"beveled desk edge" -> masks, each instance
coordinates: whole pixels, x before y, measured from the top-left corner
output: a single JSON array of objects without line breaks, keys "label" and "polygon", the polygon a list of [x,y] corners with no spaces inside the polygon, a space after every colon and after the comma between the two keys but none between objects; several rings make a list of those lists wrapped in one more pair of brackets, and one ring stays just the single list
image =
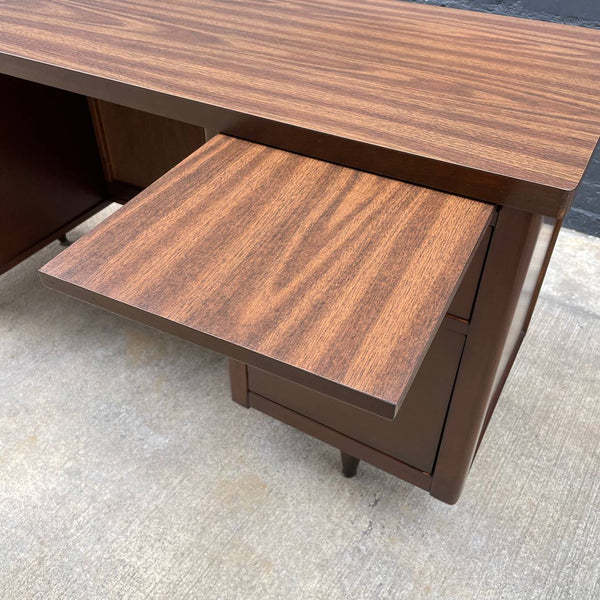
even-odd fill
[{"label": "beveled desk edge", "polygon": [[162,317],[62,280],[54,278],[40,269],[38,272],[44,285],[49,288],[131,320],[151,327],[155,329],[196,344],[238,361],[250,364],[258,368],[275,374],[321,392],[388,419],[394,418],[398,408],[398,404],[362,393],[342,385],[244,348],[240,348],[230,342],[202,332]]}]

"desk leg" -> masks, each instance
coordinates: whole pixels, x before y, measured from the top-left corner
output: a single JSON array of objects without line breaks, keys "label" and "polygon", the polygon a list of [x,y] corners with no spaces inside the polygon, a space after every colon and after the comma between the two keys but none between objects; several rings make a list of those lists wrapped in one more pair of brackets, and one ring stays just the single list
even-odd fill
[{"label": "desk leg", "polygon": [[231,391],[232,399],[237,403],[246,408],[250,407],[248,396],[248,382],[247,365],[241,362],[229,358],[229,370]]},{"label": "desk leg", "polygon": [[356,475],[358,466],[360,459],[354,457],[340,450],[341,455],[342,467],[342,474],[347,478],[351,478]]}]

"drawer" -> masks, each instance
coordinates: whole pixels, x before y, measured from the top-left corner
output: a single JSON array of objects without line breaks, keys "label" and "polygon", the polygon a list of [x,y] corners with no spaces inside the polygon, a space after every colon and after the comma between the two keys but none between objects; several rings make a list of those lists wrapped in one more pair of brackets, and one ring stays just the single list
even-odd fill
[{"label": "drawer", "polygon": [[256,368],[248,367],[248,389],[326,426],[406,463],[429,474],[432,470],[448,405],[466,337],[450,329],[441,328],[438,332],[394,420],[385,419]]},{"label": "drawer", "polygon": [[489,244],[491,237],[492,227],[488,227],[486,232],[474,255],[472,260],[464,275],[460,285],[448,310],[448,313],[461,319],[470,320],[471,314],[475,299]]},{"label": "drawer", "polygon": [[78,241],[41,269],[42,280],[50,287],[181,337],[381,417],[394,418],[442,322],[458,285],[490,222],[493,206],[221,135],[211,140],[86,236]]}]

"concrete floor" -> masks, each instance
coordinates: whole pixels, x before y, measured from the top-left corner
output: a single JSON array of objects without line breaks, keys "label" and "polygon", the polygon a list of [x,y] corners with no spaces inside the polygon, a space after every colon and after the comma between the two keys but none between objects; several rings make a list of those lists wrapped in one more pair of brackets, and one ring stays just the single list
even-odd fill
[{"label": "concrete floor", "polygon": [[245,410],[230,401],[224,358],[42,288],[35,271],[61,249],[56,242],[0,278],[0,599],[40,598],[379,599],[594,599],[600,597],[599,395],[600,391],[600,239],[566,230],[562,231],[533,322],[459,504],[451,507],[368,465],[361,464],[358,477],[349,481],[339,475],[339,452],[257,412]]}]

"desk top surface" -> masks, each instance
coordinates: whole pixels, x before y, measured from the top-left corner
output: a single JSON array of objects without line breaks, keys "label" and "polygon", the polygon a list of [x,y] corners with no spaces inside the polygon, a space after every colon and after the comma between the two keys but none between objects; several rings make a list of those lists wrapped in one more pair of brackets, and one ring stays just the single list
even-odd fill
[{"label": "desk top surface", "polygon": [[444,316],[465,269],[494,212],[492,206],[225,136],[218,135],[42,269],[47,285],[154,326],[390,418],[401,403]]},{"label": "desk top surface", "polygon": [[[418,183],[427,183],[424,171],[441,173],[432,186],[480,198],[477,187],[461,189],[456,180],[488,174],[485,186],[497,186],[497,199],[508,204],[523,184],[523,194],[551,198],[539,211],[560,217],[582,176],[600,134],[600,31],[390,0],[250,1],[233,2],[178,0],[172,2],[109,0],[6,0],[0,7],[0,72],[17,73],[9,64],[16,58],[102,78],[246,115],[296,127],[320,135],[356,142],[359,148],[390,151],[398,164],[410,156],[404,167],[399,164],[382,173]],[[377,172],[366,157],[333,160]],[[375,152],[373,164],[384,156]]]}]

